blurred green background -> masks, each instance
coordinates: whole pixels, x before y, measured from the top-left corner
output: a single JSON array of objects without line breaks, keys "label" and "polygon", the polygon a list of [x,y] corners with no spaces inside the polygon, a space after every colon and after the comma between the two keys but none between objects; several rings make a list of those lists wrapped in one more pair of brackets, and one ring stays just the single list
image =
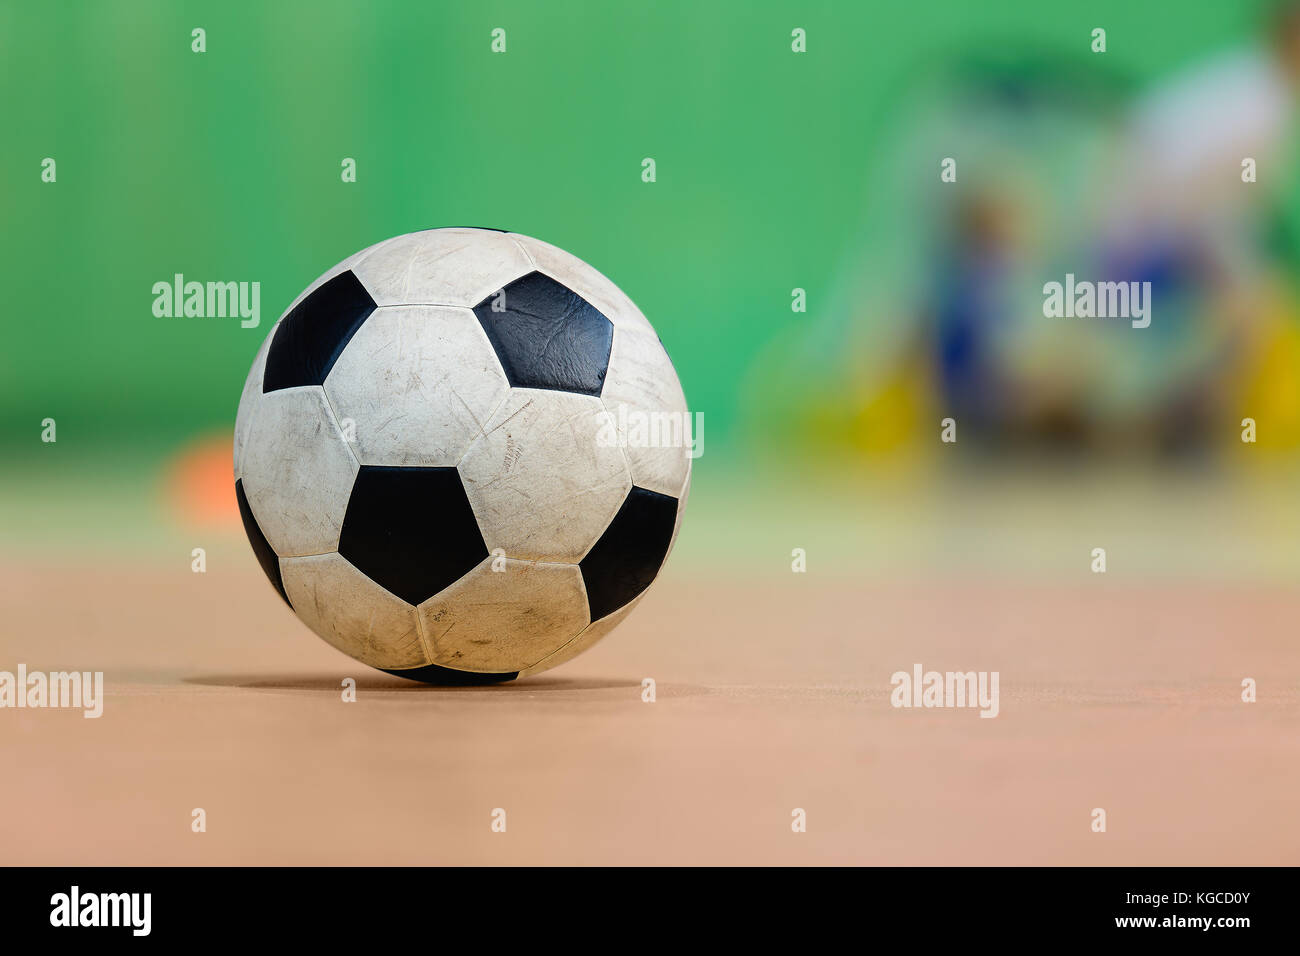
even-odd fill
[{"label": "blurred green background", "polygon": [[[251,357],[279,312],[321,271],[352,252],[388,236],[441,225],[492,225],[536,235],[586,258],[621,285],[652,320],[670,350],[694,407],[705,413],[710,443],[733,437],[744,370],[777,331],[810,319],[790,311],[790,288],[807,288],[811,315],[826,305],[845,250],[890,184],[872,176],[902,88],[953,51],[1031,44],[1077,59],[1094,24],[1105,24],[1111,36],[1107,67],[1145,76],[1170,69],[1252,28],[1251,4],[1103,3],[1072,4],[930,2],[910,5],[666,2],[647,4],[236,2],[7,2],[0,6],[6,145],[2,157],[7,329],[0,363],[0,441],[30,446],[47,414],[59,419],[61,441],[166,442],[230,422]],[[150,288],[178,271],[196,279],[261,281],[264,317],[257,330],[223,319],[155,319]],[[790,30],[807,29],[809,53],[792,54]],[[339,180],[344,156],[359,162],[355,185]],[[58,183],[40,182],[40,161],[57,160]],[[490,52],[490,31],[507,29],[507,53]],[[207,53],[191,53],[190,30],[207,30]],[[656,159],[658,182],[641,182],[641,160]]]},{"label": "blurred green background", "polygon": [[[139,475],[167,475],[198,436],[227,434],[252,356],[280,313],[313,278],[346,255],[389,236],[442,225],[492,225],[536,236],[581,256],[617,282],[652,320],[675,362],[692,408],[705,416],[705,457],[697,462],[699,495],[712,496],[723,474],[753,477],[776,461],[799,468],[848,458],[851,490],[855,450],[907,444],[862,441],[818,410],[841,393],[847,322],[888,327],[906,317],[847,306],[862,262],[890,263],[928,214],[893,175],[921,90],[958,63],[1011,53],[1095,74],[1120,98],[1258,31],[1260,3],[938,1],[911,4],[658,2],[646,4],[499,2],[72,2],[0,2],[0,75],[6,114],[0,162],[5,339],[0,355],[0,445],[7,535],[48,538],[53,514],[68,528],[127,525],[162,499]],[[237,319],[155,318],[151,287],[178,272],[193,280],[261,282],[262,325],[244,330]],[[1275,217],[1282,235],[1300,222],[1296,172],[1288,172]],[[916,174],[937,185],[937,156],[915,158]],[[791,433],[823,435],[798,462]],[[1088,52],[1094,26],[1109,31],[1104,57]],[[43,418],[57,419],[58,445],[40,443]],[[356,158],[358,182],[340,181],[342,158]],[[791,312],[791,289],[806,289],[808,313]],[[791,52],[791,29],[807,30],[807,53]],[[57,160],[57,183],[41,182],[42,158]],[[506,29],[507,53],[491,52],[491,30]],[[206,29],[206,53],[191,52],[191,29]],[[657,182],[641,181],[643,157],[657,161]],[[820,497],[809,485],[792,484],[794,499]]]}]

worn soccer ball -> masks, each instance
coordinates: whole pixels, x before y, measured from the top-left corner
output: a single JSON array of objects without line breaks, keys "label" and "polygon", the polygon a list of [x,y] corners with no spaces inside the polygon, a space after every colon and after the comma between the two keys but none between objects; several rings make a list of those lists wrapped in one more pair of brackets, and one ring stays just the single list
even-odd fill
[{"label": "worn soccer ball", "polygon": [[248,539],[269,580],[302,621],[325,641],[359,661],[396,675],[436,683],[504,681],[555,667],[594,644],[625,617],[659,573],[679,530],[690,481],[689,419],[679,379],[653,328],[629,298],[593,267],[552,245],[511,232],[450,227],[400,236],[362,250],[320,276],[276,323],[253,362],[239,405],[234,440],[235,490]]}]

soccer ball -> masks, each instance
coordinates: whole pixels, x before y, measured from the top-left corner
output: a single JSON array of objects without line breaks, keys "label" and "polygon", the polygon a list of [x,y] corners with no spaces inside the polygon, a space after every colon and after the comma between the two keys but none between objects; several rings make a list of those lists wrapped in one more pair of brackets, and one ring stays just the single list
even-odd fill
[{"label": "soccer ball", "polygon": [[679,530],[690,481],[689,424],[680,382],[653,328],[627,296],[594,268],[552,245],[511,232],[451,227],[398,236],[356,253],[318,278],[277,322],[254,360],[239,403],[234,442],[235,493],[250,544],[270,582],[303,622],[333,647],[387,673],[434,683],[491,682],[533,674],[563,663],[599,640],[625,617],[659,573]]}]

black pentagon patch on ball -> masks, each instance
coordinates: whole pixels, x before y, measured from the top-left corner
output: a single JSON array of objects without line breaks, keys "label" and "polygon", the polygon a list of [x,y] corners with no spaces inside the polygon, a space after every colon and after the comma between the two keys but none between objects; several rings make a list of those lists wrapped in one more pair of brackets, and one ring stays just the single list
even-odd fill
[{"label": "black pentagon patch on ball", "polygon": [[276,329],[267,358],[263,382],[263,393],[286,388],[311,385],[322,385],[346,345],[377,305],[353,272],[346,271],[321,285],[285,316]]},{"label": "black pentagon patch on ball", "polygon": [[678,502],[676,498],[634,486],[610,525],[579,564],[588,596],[591,620],[596,621],[623,607],[645,590],[654,579],[667,556],[675,524]]},{"label": "black pentagon patch on ball", "polygon": [[601,312],[567,287],[536,271],[524,276],[483,300],[474,310],[497,355],[512,386],[575,392],[599,396],[606,376],[613,338],[613,325]]},{"label": "black pentagon patch on ball", "polygon": [[462,671],[435,665],[427,665],[422,667],[400,670],[393,670],[381,668],[385,673],[423,683],[448,686],[475,686],[498,683],[513,680],[518,676],[518,672],[485,673]]},{"label": "black pentagon patch on ball", "polygon": [[284,587],[278,557],[261,530],[252,512],[240,480],[236,481],[235,488],[240,515],[248,538],[256,557],[264,572],[284,601],[292,607]]},{"label": "black pentagon patch on ball", "polygon": [[410,604],[417,605],[443,590],[485,559],[489,553],[455,467],[431,468],[362,465],[354,482],[340,536],[339,553],[375,582]]}]

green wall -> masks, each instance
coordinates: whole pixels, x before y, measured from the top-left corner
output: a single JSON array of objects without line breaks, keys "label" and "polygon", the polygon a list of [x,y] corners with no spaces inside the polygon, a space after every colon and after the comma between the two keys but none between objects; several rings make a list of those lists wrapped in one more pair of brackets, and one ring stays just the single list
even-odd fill
[{"label": "green wall", "polygon": [[[768,3],[389,2],[4,2],[0,4],[0,87],[4,108],[0,174],[0,259],[4,264],[4,347],[0,351],[0,446],[38,444],[41,418],[56,417],[60,441],[170,443],[198,431],[229,427],[251,356],[279,313],[315,275],[353,251],[391,235],[444,224],[501,226],[549,240],[590,261],[626,289],[656,326],[679,368],[691,404],[706,415],[709,441],[725,445],[735,432],[745,372],[766,344],[794,323],[816,321],[840,266],[890,184],[871,174],[896,125],[901,91],[959,51],[1016,47],[1080,56],[1095,25],[1109,30],[1108,66],[1141,79],[1161,74],[1247,34],[1254,7],[1235,3],[1068,2]],[[233,319],[166,319],[153,316],[151,286],[179,272],[191,279],[262,282],[262,326],[245,330]],[[790,289],[808,289],[810,316],[790,313]],[[358,183],[340,182],[341,158],[358,160]],[[808,30],[808,53],[789,50],[794,26]],[[493,27],[508,31],[505,55],[489,51]],[[57,183],[40,182],[42,158],[57,159]],[[193,27],[207,29],[207,53],[190,52]],[[641,182],[641,160],[657,161],[658,182]],[[887,243],[888,222],[870,231]]]}]

